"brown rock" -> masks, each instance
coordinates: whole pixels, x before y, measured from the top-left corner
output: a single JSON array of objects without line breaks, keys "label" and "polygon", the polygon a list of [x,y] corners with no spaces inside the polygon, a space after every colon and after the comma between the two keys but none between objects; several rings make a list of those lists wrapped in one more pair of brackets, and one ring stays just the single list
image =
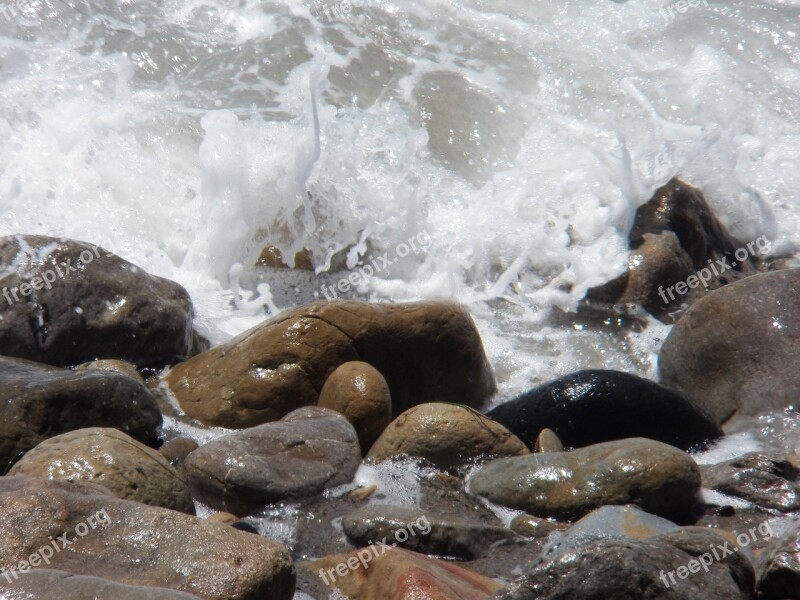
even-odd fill
[{"label": "brown rock", "polygon": [[[274,246],[265,246],[256,261],[256,265],[265,267],[286,269],[291,267],[284,261],[281,251]],[[313,255],[309,250],[304,248],[296,253],[294,257],[294,264],[291,268],[312,271],[314,270],[313,259]]]},{"label": "brown rock", "polygon": [[531,538],[547,537],[552,532],[562,530],[566,528],[565,524],[560,523],[526,514],[521,514],[514,518],[510,524],[510,529],[520,535]]},{"label": "brown rock", "polygon": [[800,487],[796,484],[798,473],[797,469],[787,461],[775,460],[758,453],[749,454],[721,463],[702,468],[702,478],[704,487],[710,488],[731,496],[737,497],[763,508],[788,512],[792,512],[800,509]]},{"label": "brown rock", "polygon": [[534,452],[560,452],[564,450],[563,444],[556,434],[552,430],[545,428],[540,433],[535,442],[534,447]]},{"label": "brown rock", "polygon": [[104,428],[88,428],[65,433],[42,442],[23,457],[10,471],[8,475],[27,475],[55,480],[92,482],[103,486],[120,498],[194,514],[194,504],[188,488],[177,473],[160,453],[140,443],[116,429]]},{"label": "brown rock", "polygon": [[496,387],[477,331],[468,313],[458,305],[442,302],[429,302],[399,305],[338,301],[314,303],[283,313],[223,344],[174,367],[166,376],[166,383],[186,413],[208,425],[241,428],[276,420],[297,407],[316,404],[325,381],[342,363],[359,360],[369,363],[383,375],[389,386],[395,414],[424,401],[452,401],[477,407]]},{"label": "brown rock", "polygon": [[[459,567],[448,561],[434,559],[402,549],[373,545],[351,553],[327,556],[308,565],[309,570],[326,579],[325,583],[340,590],[350,600],[439,600],[485,600],[502,586],[493,580]],[[345,565],[344,575],[339,575],[336,570],[339,565]]]},{"label": "brown rock", "polygon": [[186,592],[207,600],[290,600],[294,594],[295,574],[289,552],[278,544],[261,537],[239,531],[224,524],[205,521],[174,511],[119,499],[104,488],[95,484],[52,481],[31,477],[0,477],[0,567],[8,571],[56,539],[62,547],[62,535],[66,534],[67,547],[52,554],[48,567],[76,574],[103,578],[128,585],[158,586]]},{"label": "brown rock", "polygon": [[319,396],[319,406],[329,408],[343,414],[356,429],[363,453],[367,451],[391,421],[391,398],[389,388],[383,376],[373,367],[366,362],[352,361],[343,364],[336,369],[326,381]]},{"label": "brown rock", "polygon": [[419,404],[409,409],[392,422],[374,444],[367,455],[368,459],[378,462],[397,456],[405,455],[425,458],[440,468],[448,468],[461,465],[477,457],[520,456],[529,452],[524,443],[502,426],[474,410],[461,405],[440,403]]},{"label": "brown rock", "polygon": [[178,437],[167,442],[162,445],[159,451],[173,467],[177,468],[182,465],[188,455],[199,447],[197,443],[192,439],[184,437]]}]

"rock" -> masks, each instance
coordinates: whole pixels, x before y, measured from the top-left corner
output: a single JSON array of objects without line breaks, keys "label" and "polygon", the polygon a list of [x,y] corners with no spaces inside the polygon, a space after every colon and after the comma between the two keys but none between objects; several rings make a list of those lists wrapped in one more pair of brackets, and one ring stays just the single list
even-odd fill
[{"label": "rock", "polygon": [[800,600],[800,521],[796,521],[779,537],[775,537],[760,555],[757,567],[757,587],[759,600]]},{"label": "rock", "polygon": [[800,289],[800,269],[791,269],[753,276],[715,291],[693,305],[673,328],[662,346],[659,357],[660,380],[664,384],[685,394],[703,407],[722,425],[737,415],[756,415],[770,410],[781,409],[797,403],[797,390],[800,385],[800,371],[794,367],[800,359],[800,309],[797,300]]},{"label": "rock", "polygon": [[48,438],[69,431],[92,426],[117,428],[143,443],[154,446],[157,442],[161,416],[156,401],[144,385],[127,376],[98,370],[72,371],[19,359],[0,357],[0,474],[23,453]]},{"label": "rock", "polygon": [[187,486],[162,455],[115,429],[103,428],[88,428],[73,431],[45,440],[22,457],[10,471],[9,475],[27,475],[55,480],[92,482],[103,486],[120,498],[188,513],[194,514],[194,504]]},{"label": "rock", "polygon": [[404,549],[373,545],[350,553],[327,556],[309,564],[307,568],[322,578],[326,585],[337,588],[349,600],[450,600],[485,600],[501,586],[493,580],[459,567],[448,561],[433,559]]},{"label": "rock", "polygon": [[536,516],[568,520],[578,518],[603,505],[635,504],[648,512],[662,516],[678,516],[688,512],[700,487],[700,475],[698,467],[689,455],[663,443],[641,438],[634,438],[594,445],[570,452],[533,454],[519,457],[498,459],[480,468],[469,481],[469,491],[504,506],[521,510]]},{"label": "rock", "polygon": [[189,455],[183,466],[190,487],[196,498],[213,508],[244,516],[270,503],[314,495],[327,488],[351,481],[360,463],[361,454],[356,433],[351,424],[339,413],[320,407],[307,407],[296,410],[279,421],[224,435],[208,443]]},{"label": "rock", "polygon": [[95,370],[115,372],[121,374],[126,375],[144,384],[146,383],[140,374],[139,374],[134,365],[126,361],[109,359],[110,360],[96,360],[84,363],[76,367],[77,370]]},{"label": "rock", "polygon": [[543,538],[547,537],[552,533],[560,530],[565,527],[563,524],[523,513],[514,518],[510,524],[510,529],[518,534],[528,538]]},{"label": "rock", "polygon": [[103,578],[123,584],[158,586],[193,594],[205,600],[290,600],[294,594],[295,574],[289,553],[284,547],[267,539],[238,531],[224,524],[205,521],[174,511],[119,499],[104,488],[95,484],[52,481],[39,478],[18,476],[0,478],[0,567],[9,572],[34,553],[45,554],[41,549],[55,541],[59,550],[53,552],[46,567],[75,574]]},{"label": "rock", "polygon": [[326,381],[320,393],[318,405],[337,411],[344,415],[354,427],[358,435],[362,450],[365,454],[390,422],[392,413],[390,392],[388,385],[380,372],[367,363],[356,361],[347,362],[336,368]]},{"label": "rock", "polygon": [[534,452],[559,452],[564,451],[563,444],[556,434],[551,430],[546,428],[541,431],[534,444]]},{"label": "rock", "polygon": [[460,306],[444,302],[428,302],[402,305],[337,301],[314,303],[285,312],[225,343],[174,367],[166,376],[166,383],[186,413],[208,425],[236,428],[248,427],[276,420],[298,407],[316,404],[324,383],[337,367],[348,361],[364,361],[376,368],[386,380],[390,388],[394,414],[398,414],[416,404],[434,401],[453,401],[476,407],[495,390],[494,380],[477,331],[468,313]]},{"label": "rock", "polygon": [[162,455],[173,467],[177,468],[182,465],[188,455],[199,447],[196,441],[192,439],[184,437],[177,437],[163,444],[159,450]]},{"label": "rock", "polygon": [[[721,546],[729,541],[712,530],[697,528],[683,528],[641,540],[631,539],[604,539],[566,552],[539,558],[522,577],[512,582],[491,598],[498,600],[558,600],[562,599],[591,600],[647,600],[665,598],[680,600],[754,600],[753,587],[754,576],[751,562],[741,553],[733,553],[716,561],[709,550],[717,545]],[[704,557],[704,564],[708,562],[708,572],[700,562],[700,557]]]},{"label": "rock", "polygon": [[584,370],[565,376],[527,392],[521,396],[489,411],[488,416],[506,427],[523,441],[530,442],[545,428],[551,429],[566,446],[579,447],[602,442],[633,437],[644,437],[670,444],[685,450],[720,437],[722,433],[713,418],[696,403],[685,396],[648,380],[630,374],[608,370]]},{"label": "rock", "polygon": [[228,525],[232,525],[240,519],[237,516],[230,513],[224,512],[216,512],[207,517],[207,520],[217,522],[223,523]]},{"label": "rock", "polygon": [[83,576],[49,569],[36,568],[24,574],[20,574],[17,580],[11,578],[11,583],[4,577],[0,578],[0,594],[4,598],[19,600],[51,599],[72,600],[200,600],[197,596],[169,589],[144,586],[133,586],[116,583],[96,577]]},{"label": "rock", "polygon": [[[670,311],[689,306],[701,298],[709,291],[756,273],[762,266],[759,256],[768,246],[767,238],[759,238],[757,248],[754,241],[744,260],[737,260],[734,253],[742,246],[726,230],[716,217],[699,190],[677,179],[673,180],[655,191],[654,196],[637,210],[633,227],[629,235],[631,252],[627,271],[618,278],[587,293],[587,299],[616,304],[640,304],[649,312],[665,322],[675,321]],[[726,261],[731,268],[723,270],[716,261]],[[673,289],[678,283],[683,283],[684,293]],[[697,275],[703,268],[702,281]]]},{"label": "rock", "polygon": [[386,428],[367,454],[367,459],[378,462],[397,456],[405,455],[425,458],[440,469],[460,466],[478,457],[518,456],[528,453],[526,445],[504,427],[472,409],[457,404],[430,403],[416,406],[403,413]]},{"label": "rock", "polygon": [[423,553],[471,560],[487,552],[494,544],[516,540],[518,535],[499,524],[474,523],[462,518],[436,514],[422,509],[410,509],[387,505],[370,505],[343,516],[342,527],[349,540],[358,547],[380,542],[401,547]]},{"label": "rock", "polygon": [[[281,251],[274,246],[265,246],[256,261],[256,266],[261,266],[273,268],[286,269],[290,268],[283,259]],[[313,258],[312,253],[305,248],[295,253],[294,260],[294,264],[291,268],[303,270],[314,271]]]},{"label": "rock", "polygon": [[701,468],[703,485],[728,495],[739,498],[763,508],[788,512],[800,510],[800,487],[796,483],[799,472],[790,462],[775,460],[758,453],[752,453],[721,463]]},{"label": "rock", "polygon": [[204,348],[204,342],[192,330],[193,310],[187,291],[175,282],[150,275],[140,268],[96,246],[73,240],[31,235],[17,235],[0,238],[0,267],[5,274],[0,280],[4,300],[0,302],[0,344],[3,354],[60,366],[77,364],[98,358],[126,360],[138,365],[162,365],[181,360]]}]

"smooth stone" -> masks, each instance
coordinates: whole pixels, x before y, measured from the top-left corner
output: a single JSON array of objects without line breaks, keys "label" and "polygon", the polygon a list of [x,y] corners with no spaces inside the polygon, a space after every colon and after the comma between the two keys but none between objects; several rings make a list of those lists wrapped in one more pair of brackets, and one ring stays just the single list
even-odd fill
[{"label": "smooth stone", "polygon": [[[743,553],[736,553],[711,562],[706,573],[700,566],[697,557],[709,551],[713,546],[725,544],[729,540],[712,530],[697,528],[681,528],[674,531],[643,539],[603,539],[560,554],[540,557],[524,574],[493,596],[493,600],[560,600],[564,599],[597,600],[603,599],[636,600],[666,599],[677,600],[754,600],[753,588],[754,580],[753,565]],[[689,573],[687,566],[697,560],[697,572]],[[677,569],[686,569],[685,578],[677,577]]]},{"label": "smooth stone", "polygon": [[552,430],[546,428],[541,431],[534,444],[534,452],[560,452],[565,450],[563,444],[559,438]]},{"label": "smooth stone", "polygon": [[[502,586],[493,580],[455,565],[452,561],[433,559],[404,549],[373,545],[350,553],[326,556],[307,565],[308,569],[320,577],[327,576],[327,585],[338,590],[349,600],[474,600],[485,600]],[[336,572],[337,565],[351,564],[356,566],[346,570],[345,576],[339,576]],[[359,556],[365,561],[360,563]]]},{"label": "smooth stone", "polygon": [[294,411],[279,421],[228,434],[217,438],[189,454],[183,465],[184,472],[191,490],[196,498],[211,507],[241,516],[246,516],[270,503],[314,495],[328,488],[351,481],[360,463],[361,454],[356,433],[352,425],[339,413],[322,407],[306,407]]},{"label": "smooth stone", "polygon": [[413,407],[396,418],[384,431],[368,452],[366,458],[378,462],[402,455],[424,458],[439,468],[457,467],[479,457],[518,456],[529,453],[524,443],[504,427],[472,409],[461,405],[440,403],[427,403]]},{"label": "smooth stone", "polygon": [[562,523],[556,522],[524,513],[515,517],[510,523],[509,528],[516,533],[528,538],[544,538],[557,531],[563,530],[566,526]]},{"label": "smooth stone", "polygon": [[176,468],[180,467],[190,453],[199,448],[199,446],[195,440],[185,437],[178,437],[164,443],[158,450],[172,466]]},{"label": "smooth stone", "polygon": [[99,370],[73,371],[15,358],[0,357],[0,475],[24,453],[48,438],[70,431],[87,427],[111,427],[121,430],[140,442],[150,445],[156,445],[161,421],[161,414],[155,399],[144,385],[127,376]]},{"label": "smooth stone", "polygon": [[126,361],[110,359],[105,359],[101,360],[96,360],[77,365],[76,370],[95,370],[115,372],[121,374],[126,375],[144,384],[146,383],[134,365]]},{"label": "smooth stone", "polygon": [[333,371],[326,381],[320,393],[318,405],[342,413],[354,427],[359,437],[362,453],[366,453],[390,422],[392,417],[392,408],[390,391],[386,381],[379,371],[367,363],[359,361],[350,361],[341,365]]},{"label": "smooth stone", "polygon": [[297,408],[317,404],[324,383],[337,367],[348,361],[365,361],[381,373],[389,385],[395,416],[416,404],[434,401],[455,402],[477,407],[495,391],[495,381],[477,330],[468,312],[461,306],[446,302],[424,302],[408,304],[375,304],[351,301],[320,301],[286,311],[227,342],[175,366],[165,377],[165,382],[186,414],[208,425],[235,428],[243,428],[277,420]]},{"label": "smooth stone", "polygon": [[635,437],[643,437],[663,442],[686,450],[720,437],[722,432],[712,417],[699,405],[685,396],[649,380],[626,373],[609,370],[585,370],[570,374],[536,388],[487,412],[488,416],[506,427],[522,440],[531,443],[544,428],[552,430],[565,446],[580,447],[602,442]]},{"label": "smooth stone", "polygon": [[[175,282],[150,275],[139,267],[101,248],[80,241],[36,235],[15,235],[0,238],[0,266],[6,274],[0,278],[0,288],[23,291],[38,282],[39,288],[13,302],[0,301],[0,344],[3,354],[59,366],[74,365],[95,359],[123,359],[142,366],[159,366],[184,359],[208,346],[193,330],[193,308],[187,291]],[[49,272],[53,281],[45,285],[42,279]],[[29,274],[20,277],[19,267]]]},{"label": "smooth stone", "polygon": [[498,543],[516,541],[518,536],[500,523],[478,523],[453,515],[441,515],[420,508],[415,509],[373,504],[359,509],[344,516],[342,522],[344,532],[350,542],[359,547],[366,546],[380,542],[427,554],[471,560],[483,555]]},{"label": "smooth stone", "polygon": [[7,600],[49,600],[53,599],[68,600],[201,600],[198,596],[174,590],[145,586],[134,586],[117,583],[97,577],[86,576],[48,569],[36,568],[9,582],[5,577],[0,578],[0,595]]},{"label": "smooth stone", "polygon": [[642,438],[633,438],[589,446],[570,452],[532,454],[520,457],[497,459],[480,468],[469,481],[469,491],[503,506],[521,510],[536,516],[570,520],[578,518],[601,506],[635,504],[647,512],[666,517],[683,515],[689,511],[700,488],[700,472],[693,459],[687,454],[669,445]]},{"label": "smooth stone", "polygon": [[758,453],[751,453],[714,465],[701,467],[703,486],[739,498],[763,508],[785,512],[792,512],[800,509],[800,487],[796,483],[799,471],[788,461],[775,460]]},{"label": "smooth stone", "polygon": [[660,382],[685,394],[707,410],[719,424],[724,424],[736,416],[755,416],[771,410],[781,410],[797,403],[797,391],[800,386],[800,369],[795,368],[800,360],[800,268],[756,275],[714,291],[692,306],[671,330],[662,347],[659,356]]},{"label": "smooth stone", "polygon": [[[72,483],[25,476],[0,477],[0,568],[10,569],[66,532],[73,544],[53,554],[47,567],[76,574],[103,578],[123,584],[159,586],[192,594],[208,600],[292,600],[295,588],[295,571],[287,548],[265,538],[238,531],[227,525],[202,520],[179,512],[120,499],[101,486],[89,483]],[[97,526],[90,528],[89,516]]]},{"label": "smooth stone", "polygon": [[800,600],[800,521],[796,521],[783,534],[773,538],[760,555],[757,567],[757,588],[759,600]]},{"label": "smooth stone", "polygon": [[194,515],[194,504],[188,488],[176,471],[160,453],[138,442],[129,436],[115,429],[105,428],[87,428],[69,432],[43,441],[19,460],[10,471],[8,475],[26,475],[46,478],[52,480],[92,482],[103,486],[120,498],[188,513]]}]

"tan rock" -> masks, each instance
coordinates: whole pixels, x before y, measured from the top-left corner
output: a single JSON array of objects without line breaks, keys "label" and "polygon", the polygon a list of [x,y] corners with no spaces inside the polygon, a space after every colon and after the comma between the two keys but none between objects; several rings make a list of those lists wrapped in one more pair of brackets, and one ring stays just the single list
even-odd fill
[{"label": "tan rock", "polygon": [[540,433],[535,442],[534,446],[535,452],[560,452],[564,450],[563,444],[557,435],[550,429],[545,428]]},{"label": "tan rock", "polygon": [[78,370],[97,370],[114,372],[129,376],[134,379],[143,384],[145,383],[143,378],[136,369],[134,365],[126,361],[113,359],[102,359],[84,363],[75,368]]},{"label": "tan rock", "polygon": [[441,469],[459,465],[479,456],[503,457],[524,455],[530,453],[524,443],[502,426],[474,410],[461,405],[441,403],[420,404],[406,411],[390,424],[368,452],[367,458],[377,462],[396,456],[405,455],[426,458]]}]

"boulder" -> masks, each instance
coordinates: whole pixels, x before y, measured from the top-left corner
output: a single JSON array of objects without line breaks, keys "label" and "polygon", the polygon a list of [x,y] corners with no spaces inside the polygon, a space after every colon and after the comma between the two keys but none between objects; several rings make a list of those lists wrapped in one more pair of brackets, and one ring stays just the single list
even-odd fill
[{"label": "boulder", "polygon": [[158,449],[162,455],[173,467],[177,468],[181,466],[188,455],[199,447],[196,441],[190,438],[184,437],[177,437],[166,442]]},{"label": "boulder", "polygon": [[98,358],[127,360],[138,365],[162,365],[181,360],[205,348],[205,343],[192,331],[193,307],[185,289],[173,281],[149,275],[144,270],[101,248],[79,241],[35,235],[16,235],[0,238],[0,285],[3,297],[0,301],[0,348],[3,354],[60,366],[77,364]]},{"label": "boulder", "polygon": [[578,518],[601,506],[634,504],[651,513],[666,517],[684,515],[692,506],[700,486],[700,475],[698,467],[689,455],[666,444],[641,438],[634,438],[589,446],[571,452],[541,453],[518,457],[498,459],[480,468],[469,481],[469,491],[503,506],[521,510],[536,516],[570,520]]},{"label": "boulder", "polygon": [[367,451],[391,421],[392,409],[390,391],[388,385],[380,372],[367,363],[356,361],[349,361],[336,368],[326,381],[320,393],[318,405],[342,413],[351,423],[357,432],[363,454]]},{"label": "boulder", "polygon": [[472,409],[461,405],[440,403],[429,403],[416,406],[403,413],[386,428],[367,454],[367,459],[377,462],[404,455],[424,458],[439,468],[448,468],[461,466],[478,457],[520,456],[529,453],[524,443],[504,427]]},{"label": "boulder", "polygon": [[738,415],[752,416],[771,410],[779,410],[797,403],[797,390],[800,385],[800,370],[794,369],[800,356],[800,268],[756,275],[713,292],[691,307],[673,328],[664,343],[659,355],[660,382],[685,394],[706,409],[718,423],[723,424]]},{"label": "boulder", "polygon": [[34,567],[42,566],[75,574],[103,578],[122,584],[164,587],[195,595],[206,600],[290,600],[294,595],[295,575],[289,552],[282,546],[265,538],[238,531],[230,526],[203,520],[174,511],[119,499],[106,489],[95,484],[54,481],[32,477],[0,477],[0,567],[13,577],[24,560]]},{"label": "boulder", "polygon": [[0,474],[22,454],[46,439],[66,432],[86,427],[111,427],[121,430],[140,442],[154,446],[158,439],[158,428],[161,424],[161,415],[156,401],[144,385],[125,375],[97,370],[72,371],[19,359],[0,357]]},{"label": "boulder", "polygon": [[757,567],[757,587],[759,600],[800,600],[800,521],[795,521],[781,536],[775,537],[761,553]]},{"label": "boulder", "polygon": [[477,406],[495,390],[494,379],[473,321],[463,307],[445,302],[426,302],[410,304],[374,304],[351,301],[320,301],[285,312],[227,342],[174,367],[164,379],[185,413],[208,425],[241,428],[277,420],[298,407],[317,404],[324,383],[337,367],[348,361],[366,361],[381,373],[389,385],[395,416],[418,403],[441,401]]},{"label": "boulder", "polygon": [[643,437],[663,442],[685,450],[720,437],[723,433],[712,417],[695,402],[683,395],[651,381],[626,373],[609,370],[584,370],[565,376],[536,388],[489,411],[486,415],[501,424],[528,444],[532,443],[544,428],[551,429],[565,446],[580,447],[597,443],[633,437]]},{"label": "boulder", "polygon": [[361,454],[356,433],[351,424],[337,412],[319,407],[305,407],[291,413],[279,421],[224,435],[208,443],[190,454],[184,462],[183,469],[190,487],[196,498],[213,508],[244,516],[273,502],[301,498],[316,494],[327,488],[351,481],[360,463]]},{"label": "boulder", "polygon": [[407,550],[378,545],[373,545],[347,554],[330,555],[308,564],[307,568],[318,575],[329,588],[336,588],[349,600],[450,600],[485,600],[501,587],[497,582],[457,566],[450,561],[437,560]]},{"label": "boulder", "polygon": [[85,481],[102,485],[120,498],[193,514],[194,504],[187,486],[165,458],[158,452],[140,443],[116,429],[104,428],[87,428],[65,433],[42,442],[20,459],[10,471],[9,475],[27,475],[65,481]]},{"label": "boulder", "polygon": [[800,509],[800,486],[797,485],[798,471],[789,461],[772,459],[760,453],[751,453],[718,464],[701,467],[703,486],[744,500],[762,508],[784,512],[792,512]]}]

